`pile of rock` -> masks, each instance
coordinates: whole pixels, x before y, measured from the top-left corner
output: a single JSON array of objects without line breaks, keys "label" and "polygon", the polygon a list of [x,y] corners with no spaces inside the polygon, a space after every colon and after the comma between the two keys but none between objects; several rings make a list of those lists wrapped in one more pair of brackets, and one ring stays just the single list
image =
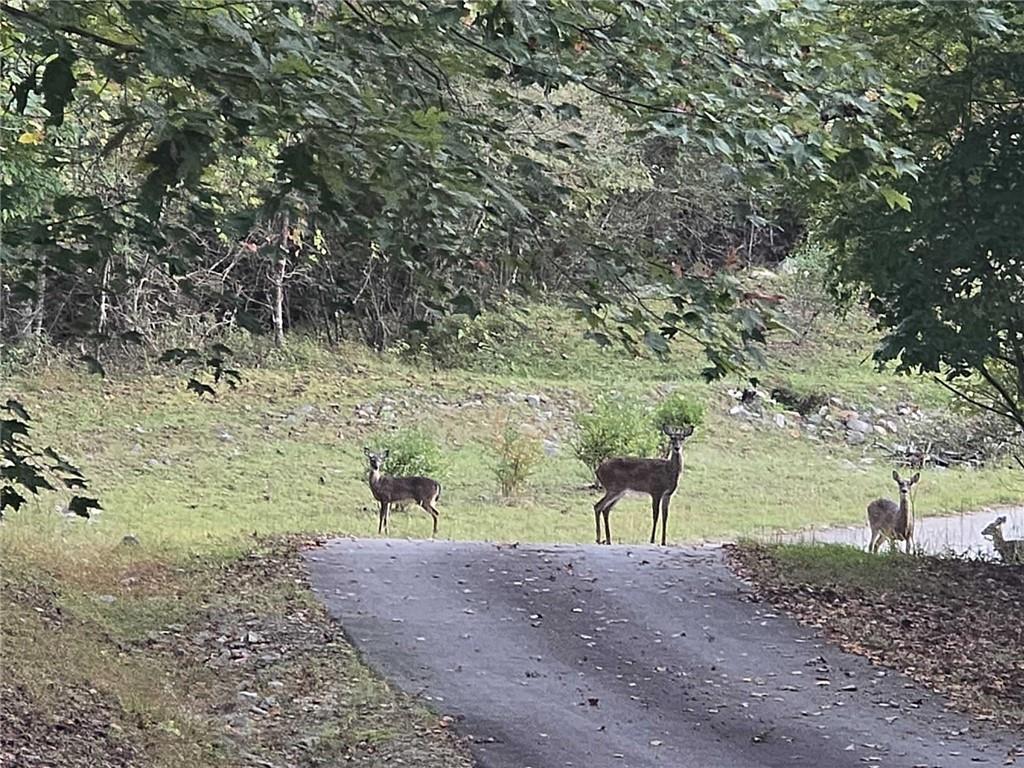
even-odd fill
[{"label": "pile of rock", "polygon": [[1021,450],[1024,436],[1013,432],[1006,422],[994,423],[985,416],[963,417],[944,410],[929,412],[910,402],[900,402],[887,408],[876,405],[861,407],[835,396],[828,397],[826,402],[807,414],[782,408],[770,397],[761,393],[752,398],[749,389],[731,393],[738,402],[730,407],[729,415],[765,428],[788,429],[795,435],[816,442],[842,442],[886,455],[895,463],[910,466],[947,466],[956,465],[979,466]]}]

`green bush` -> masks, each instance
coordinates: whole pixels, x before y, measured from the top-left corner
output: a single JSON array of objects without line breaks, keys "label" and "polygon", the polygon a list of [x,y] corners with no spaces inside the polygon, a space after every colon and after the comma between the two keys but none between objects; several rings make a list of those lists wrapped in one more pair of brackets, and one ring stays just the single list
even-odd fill
[{"label": "green bush", "polygon": [[591,412],[578,415],[576,419],[578,434],[574,447],[576,457],[594,471],[606,459],[617,456],[652,456],[658,451],[659,434],[652,426],[652,411],[648,406],[628,398],[616,397],[599,400]]},{"label": "green bush", "polygon": [[519,424],[509,415],[495,433],[496,437],[493,448],[494,460],[492,470],[503,496],[510,497],[520,491],[541,460],[544,453],[539,439],[524,432]]},{"label": "green bush", "polygon": [[662,452],[662,428],[667,427],[699,426],[704,420],[704,408],[700,403],[679,393],[670,396],[653,408],[634,399],[618,397],[599,400],[591,412],[576,416],[578,435],[574,448],[577,458],[593,470],[607,459],[618,456],[655,456]]},{"label": "green bush", "polygon": [[421,428],[416,427],[396,430],[377,434],[370,445],[370,449],[378,454],[388,450],[388,457],[384,466],[384,474],[399,476],[417,475],[440,479],[447,475],[448,465],[441,446],[434,435]]},{"label": "green bush", "polygon": [[666,427],[680,428],[687,425],[698,426],[704,422],[704,408],[701,403],[688,397],[681,393],[674,393],[661,402],[653,411],[653,427],[659,431]]}]

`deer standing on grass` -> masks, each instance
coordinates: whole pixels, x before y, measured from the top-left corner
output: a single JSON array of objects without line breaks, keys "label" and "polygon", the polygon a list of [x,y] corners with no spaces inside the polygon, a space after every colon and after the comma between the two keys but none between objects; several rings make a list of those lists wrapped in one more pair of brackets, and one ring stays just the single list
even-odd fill
[{"label": "deer standing on grass", "polygon": [[1003,538],[1001,527],[1008,519],[1004,516],[999,516],[996,520],[985,528],[980,534],[985,537],[991,538],[994,546],[1004,563],[1024,565],[1024,539],[1014,539],[1008,540]]},{"label": "deer standing on grass", "polygon": [[[650,494],[652,499],[652,527],[650,543],[654,545],[660,511],[662,530],[661,545],[666,546],[667,522],[670,499],[677,486],[678,480],[683,468],[683,443],[694,431],[693,426],[687,426],[682,431],[664,427],[663,432],[670,438],[670,454],[668,459],[634,458],[629,457],[608,459],[599,466],[595,474],[606,494],[594,505],[597,544],[611,544],[609,514],[612,508],[628,490]],[[605,535],[603,542],[601,535],[601,519],[603,515]]]},{"label": "deer standing on grass", "polygon": [[920,472],[916,473],[908,480],[902,479],[898,471],[893,470],[892,477],[899,487],[899,505],[889,499],[881,498],[870,503],[866,510],[871,531],[870,552],[876,553],[884,540],[889,540],[893,544],[897,541],[906,541],[906,553],[911,554],[914,524],[913,513],[909,503],[910,488],[920,480]]},{"label": "deer standing on grass", "polygon": [[368,480],[373,497],[380,503],[378,533],[386,532],[388,528],[388,514],[391,504],[409,501],[415,502],[431,515],[433,523],[431,538],[436,536],[438,524],[438,511],[435,506],[441,492],[441,486],[437,481],[427,477],[417,476],[396,477],[382,475],[382,469],[390,451],[385,450],[383,454],[377,454],[364,447],[364,452],[368,459],[370,468]]}]

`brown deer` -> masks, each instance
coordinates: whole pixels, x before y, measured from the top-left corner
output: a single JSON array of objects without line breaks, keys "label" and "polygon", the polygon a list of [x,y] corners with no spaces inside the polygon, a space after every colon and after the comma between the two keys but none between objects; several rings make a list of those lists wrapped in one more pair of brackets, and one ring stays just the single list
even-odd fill
[{"label": "brown deer", "polygon": [[1007,540],[1003,536],[1001,527],[1008,519],[1004,516],[1000,516],[983,530],[980,535],[992,539],[993,545],[1004,563],[1024,565],[1024,540],[1018,539]]},{"label": "brown deer", "polygon": [[894,545],[896,541],[905,541],[907,554],[911,554],[912,548],[914,521],[909,502],[910,488],[920,480],[920,472],[916,473],[908,480],[903,479],[897,471],[893,469],[892,478],[898,485],[900,501],[898,505],[890,499],[880,498],[870,503],[866,510],[871,531],[870,552],[876,553],[885,539]]},{"label": "brown deer", "polygon": [[438,524],[438,511],[435,506],[441,492],[441,485],[431,478],[418,476],[395,477],[382,475],[382,469],[390,451],[385,450],[383,454],[377,454],[364,447],[364,452],[369,461],[369,472],[368,481],[373,496],[380,503],[378,533],[386,532],[388,528],[388,514],[391,504],[408,501],[414,501],[430,514],[433,520],[432,537],[436,536]]},{"label": "brown deer", "polygon": [[[628,490],[650,494],[652,501],[652,527],[650,543],[654,545],[660,511],[662,530],[661,545],[666,546],[667,522],[670,499],[676,488],[683,466],[683,442],[695,431],[692,425],[680,430],[664,427],[663,432],[670,438],[670,454],[668,459],[634,458],[629,457],[608,459],[599,466],[595,474],[606,494],[594,505],[597,544],[611,544],[609,514],[612,508]],[[601,519],[603,515],[605,535],[603,542],[601,535]]]}]

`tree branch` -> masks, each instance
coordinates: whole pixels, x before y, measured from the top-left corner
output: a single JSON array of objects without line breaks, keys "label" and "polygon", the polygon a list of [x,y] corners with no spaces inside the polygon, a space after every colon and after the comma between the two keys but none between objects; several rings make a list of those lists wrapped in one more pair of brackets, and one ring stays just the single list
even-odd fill
[{"label": "tree branch", "polygon": [[88,39],[105,46],[125,52],[141,53],[142,49],[136,45],[113,40],[83,28],[69,24],[51,24],[44,18],[36,14],[13,7],[6,3],[0,3],[0,11],[15,19],[31,22],[52,32],[59,31]]}]

